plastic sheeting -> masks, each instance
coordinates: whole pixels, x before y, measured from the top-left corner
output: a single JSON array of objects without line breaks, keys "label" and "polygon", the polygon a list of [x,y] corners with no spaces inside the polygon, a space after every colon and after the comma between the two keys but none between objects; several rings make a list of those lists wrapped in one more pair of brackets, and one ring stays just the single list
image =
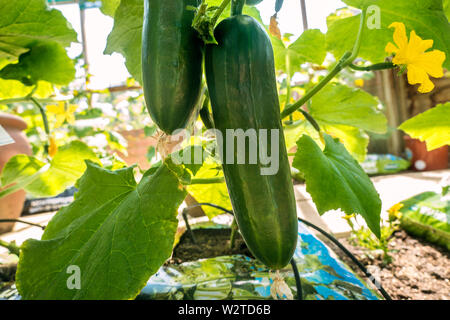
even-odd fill
[{"label": "plastic sheeting", "polygon": [[[200,300],[233,299],[237,300],[252,299],[272,299],[271,295],[272,275],[267,268],[256,260],[240,255],[233,255],[206,259],[163,267],[151,278],[137,299]],[[303,224],[299,223],[298,227],[299,239],[294,258],[300,273],[303,293],[303,299],[313,300],[322,299],[328,299],[345,300],[349,299],[362,300],[376,300],[380,297],[360,279],[321,241],[308,230]],[[296,297],[297,291],[294,275],[291,266],[289,265],[280,272]]]},{"label": "plastic sheeting", "polygon": [[412,234],[423,238],[429,241],[440,245],[450,250],[450,194],[447,186],[441,194],[433,192],[425,192],[401,202],[403,206],[399,211],[401,212],[401,227],[408,232]]}]

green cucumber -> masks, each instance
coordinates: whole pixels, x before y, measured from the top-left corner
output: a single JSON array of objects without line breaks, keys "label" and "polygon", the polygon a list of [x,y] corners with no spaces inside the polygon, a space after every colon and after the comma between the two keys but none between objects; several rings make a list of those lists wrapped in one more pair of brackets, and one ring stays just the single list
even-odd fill
[{"label": "green cucumber", "polygon": [[[276,84],[273,51],[270,40],[266,32],[254,18],[243,15],[237,15],[224,20],[216,27],[215,36],[219,45],[207,45],[205,56],[205,69],[215,128],[221,132],[223,139],[223,146],[227,146],[231,141],[226,134],[226,129],[255,129],[259,139],[260,129],[277,129],[280,135],[274,146],[278,145],[279,159],[279,168],[275,175],[261,175],[263,166],[259,155],[256,163],[236,164],[236,151],[229,155],[235,160],[233,165],[227,161],[227,148],[223,147],[222,154],[224,175],[238,226],[247,245],[254,256],[272,269],[280,269],[290,262],[297,244],[297,223],[296,204],[280,116],[280,109]],[[267,149],[271,150],[271,136],[267,136]],[[245,143],[246,159],[248,159],[249,143]]]},{"label": "green cucumber", "polygon": [[198,0],[180,0],[176,1],[158,0],[145,0],[144,19],[142,45],[142,64],[143,88],[146,104],[151,117],[158,127],[166,133],[171,134],[177,129],[181,129],[185,127],[194,114],[201,92],[203,48],[203,43],[198,37],[196,32],[191,26],[195,11],[189,10],[186,6],[198,6]]},{"label": "green cucumber", "polygon": [[254,6],[262,2],[264,0],[246,0],[246,4],[250,6]]}]

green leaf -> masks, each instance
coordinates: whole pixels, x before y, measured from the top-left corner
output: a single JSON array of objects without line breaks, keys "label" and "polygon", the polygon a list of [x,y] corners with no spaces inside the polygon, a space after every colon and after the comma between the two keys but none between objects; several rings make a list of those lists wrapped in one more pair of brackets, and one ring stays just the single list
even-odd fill
[{"label": "green leaf", "polygon": [[147,151],[146,157],[149,162],[153,161],[152,160],[156,155],[156,150],[154,146],[150,146]]},{"label": "green leaf", "polygon": [[324,151],[307,135],[303,135],[297,142],[298,150],[292,165],[304,174],[306,182],[306,190],[310,193],[319,213],[322,214],[330,210],[336,209],[340,209],[349,214],[358,213],[364,218],[368,226],[377,237],[380,237],[380,223],[381,201],[377,192],[368,176],[356,161],[350,155],[342,144],[325,133],[324,137],[326,145]]},{"label": "green leaf", "polygon": [[276,69],[286,71],[286,64],[288,58],[289,60],[289,67],[291,75],[292,75],[296,72],[301,70],[300,65],[306,62],[312,62],[321,65],[325,58],[326,54],[325,35],[317,29],[306,30],[295,42],[286,47],[283,41],[271,35],[271,39],[274,51]]},{"label": "green leaf", "polygon": [[[136,186],[132,167],[115,171],[108,171],[88,161],[87,170],[78,183],[79,191],[74,202],[69,206],[60,210],[49,223],[41,240],[28,240],[23,244],[16,277],[18,290],[24,299],[134,299],[148,280],[170,256],[177,227],[177,209],[187,194],[180,186],[178,178],[166,165],[162,165],[154,174],[145,176]],[[79,268],[81,277],[80,290],[69,290],[68,285],[71,274],[66,272],[71,265]]]},{"label": "green leaf", "polygon": [[11,158],[2,170],[1,181],[2,185],[6,186],[14,183],[19,185],[29,193],[37,197],[43,197],[54,196],[62,192],[68,187],[72,186],[80,177],[86,169],[85,160],[99,161],[95,154],[90,149],[87,145],[79,141],[73,141],[67,145],[60,147],[54,157],[48,165],[32,156],[22,155],[18,155]]},{"label": "green leaf", "polygon": [[445,104],[441,104],[404,122],[399,128],[412,137],[422,141],[426,141],[427,147],[429,151],[439,148],[445,145],[450,145],[450,102]]},{"label": "green leaf", "polygon": [[[227,188],[225,183],[217,183],[215,184],[203,184],[191,185],[187,186],[188,192],[195,198],[197,202],[202,203],[212,203],[223,207],[231,210],[232,206],[229,197]],[[221,177],[223,176],[223,172],[218,164],[204,164],[198,171],[195,176],[195,178],[210,178]],[[220,214],[223,214],[223,211],[210,207],[205,206],[201,208],[210,219]]]},{"label": "green leaf", "polygon": [[367,149],[369,142],[369,137],[364,131],[359,129],[355,127],[342,125],[324,125],[323,127],[325,132],[335,138],[338,138],[340,142],[344,145],[346,149],[351,155],[354,158],[359,162],[363,162],[365,160],[367,153]]},{"label": "green leaf", "polygon": [[71,42],[77,42],[77,34],[70,25],[59,10],[48,8],[45,0],[13,0],[0,0],[0,60],[5,58],[11,61],[17,60],[20,55],[28,51],[29,47],[39,42],[46,42],[57,43],[64,47],[69,46]]},{"label": "green leaf", "polygon": [[443,5],[444,11],[448,20],[450,20],[450,0],[444,0],[443,3]]},{"label": "green leaf", "polygon": [[[434,40],[433,48],[446,52],[447,59],[444,63],[445,68],[450,69],[450,25],[444,12],[442,0],[398,0],[394,1],[390,0],[344,0],[347,4],[361,9],[370,5],[375,5],[380,8],[380,20],[381,24],[380,29],[373,29],[365,28],[359,56],[374,63],[383,62],[387,54],[384,49],[388,42],[393,42],[393,29],[388,28],[391,23],[396,22],[403,22],[406,27],[408,35],[410,31],[415,30],[417,34],[423,39],[430,39]],[[327,48],[337,57],[341,57],[345,51],[351,51],[355,41],[360,19],[360,15],[334,21],[328,28],[327,36]],[[371,15],[367,16],[370,20]]]},{"label": "green leaf", "polygon": [[115,12],[121,1],[122,0],[102,0],[102,4],[101,9],[100,9],[102,13],[109,16],[114,17]]},{"label": "green leaf", "polygon": [[[28,86],[26,86],[21,82],[17,80],[5,80],[0,78],[0,99],[4,99],[19,98],[25,97],[35,88]],[[54,91],[52,86],[49,82],[43,81],[39,81],[37,84],[37,88],[33,96],[39,98],[46,98],[50,96]]]},{"label": "green leaf", "polygon": [[284,128],[284,133],[286,145],[288,151],[292,149],[296,144],[299,138],[304,134],[309,136],[320,145],[321,145],[320,137],[318,133],[314,128],[307,120],[301,120],[289,125],[284,125],[283,130]]},{"label": "green leaf", "polygon": [[317,94],[312,99],[312,103],[310,107],[310,113],[316,121],[326,124],[339,125],[346,125],[356,127],[360,129],[380,133],[385,133],[387,129],[387,120],[383,113],[376,109],[380,102],[375,97],[364,91],[359,89],[349,87],[344,85],[332,83],[327,85]]},{"label": "green leaf", "polygon": [[65,85],[71,82],[75,77],[75,69],[73,61],[68,57],[64,48],[59,43],[40,43],[30,48],[30,51],[29,51],[21,55],[17,64],[10,64],[0,70],[0,77],[6,79],[18,80],[27,85],[33,85],[42,80],[50,82],[59,85]]},{"label": "green leaf", "polygon": [[145,126],[144,129],[144,133],[146,137],[151,137],[155,134],[157,130],[157,126],[155,125],[151,126]]},{"label": "green leaf", "polygon": [[129,0],[125,1],[121,1],[119,6],[117,8],[114,17],[114,26],[108,37],[105,54],[111,54],[115,52],[121,53],[125,58],[128,71],[137,81],[142,82],[141,59],[142,35],[142,29],[144,9],[143,0]]},{"label": "green leaf", "polygon": [[[311,114],[324,132],[340,140],[351,155],[359,161],[363,161],[366,156],[369,139],[365,131],[370,131],[379,133],[383,133],[387,131],[387,120],[383,113],[378,110],[379,101],[373,96],[362,90],[349,87],[341,84],[333,83],[327,85],[317,94],[313,97],[309,110]],[[322,148],[324,147],[319,135],[311,125],[305,120],[291,125],[285,126],[285,132],[286,144],[289,151],[295,145],[296,141],[304,134],[308,135]]]},{"label": "green leaf", "polygon": [[[340,125],[330,125],[319,122],[322,131],[330,135],[336,139],[337,137],[354,159],[355,158],[358,162],[362,162],[366,158],[369,141],[369,137],[364,131],[352,126]],[[304,134],[308,135],[323,151],[324,145],[318,133],[308,121],[302,120],[290,125],[286,125],[284,128],[284,133],[286,142],[287,150],[291,150],[296,145],[296,141]]]}]

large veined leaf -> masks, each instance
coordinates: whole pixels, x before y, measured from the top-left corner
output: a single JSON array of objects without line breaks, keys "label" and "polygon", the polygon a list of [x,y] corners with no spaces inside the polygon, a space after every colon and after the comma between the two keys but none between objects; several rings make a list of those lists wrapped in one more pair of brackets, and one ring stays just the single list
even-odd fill
[{"label": "large veined leaf", "polygon": [[[145,285],[148,280],[170,256],[177,228],[177,209],[187,194],[180,184],[178,178],[165,163],[152,174],[144,176],[138,185],[135,181],[132,167],[114,171],[105,170],[93,163],[87,161],[87,170],[78,183],[79,191],[74,202],[57,213],[47,227],[41,240],[28,240],[22,245],[16,278],[17,288],[24,299],[133,299]],[[71,288],[71,270],[79,270],[79,287]]]},{"label": "large veined leaf", "polygon": [[450,0],[445,0],[443,1],[444,11],[446,15],[448,20],[450,20]]},{"label": "large veined leaf", "polygon": [[121,1],[115,12],[114,19],[114,26],[108,38],[105,54],[111,54],[115,52],[121,53],[125,58],[128,71],[140,83],[142,78],[141,63],[142,31],[144,8],[144,0],[128,0],[126,1]]},{"label": "large veined leaf", "polygon": [[29,193],[37,197],[43,197],[54,196],[62,192],[68,187],[72,186],[80,177],[84,172],[86,168],[84,160],[99,161],[94,152],[86,145],[79,141],[73,141],[67,145],[60,147],[51,162],[47,164],[39,160],[34,157],[21,154],[13,157],[9,160],[3,169],[0,179],[3,186],[7,186],[14,184],[24,189]]},{"label": "large veined leaf", "polygon": [[[367,153],[367,149],[369,142],[369,136],[362,130],[355,127],[343,125],[334,125],[324,124],[319,122],[319,125],[322,131],[339,140],[345,147],[354,159],[355,158],[359,163],[365,160]],[[325,146],[317,131],[314,128],[307,120],[302,120],[290,125],[286,125],[284,128],[284,133],[286,142],[286,146],[288,151],[293,148],[300,137],[305,134],[312,138],[319,147],[323,150]]]},{"label": "large veined leaf", "polygon": [[322,64],[326,55],[325,35],[317,29],[312,29],[304,31],[296,41],[286,47],[283,41],[271,35],[271,39],[274,51],[275,61],[275,66],[277,70],[287,71],[286,64],[288,62],[291,75],[292,75],[296,72],[301,70],[300,65],[306,62],[310,62],[318,64]]},{"label": "large veined leaf", "polygon": [[377,109],[379,102],[375,97],[364,91],[359,89],[349,87],[344,85],[331,83],[327,85],[317,94],[312,98],[312,102],[309,110],[314,119],[325,124],[349,125],[364,130],[380,133],[385,133],[387,129],[387,120],[383,113]]},{"label": "large veined leaf", "polygon": [[340,209],[348,214],[358,213],[364,218],[368,226],[377,237],[380,237],[380,223],[381,201],[377,192],[368,176],[357,162],[350,155],[342,144],[325,133],[324,137],[325,143],[325,149],[322,151],[320,147],[308,135],[303,135],[297,142],[298,150],[293,162],[293,166],[304,174],[306,182],[306,190],[310,193],[319,213],[322,214],[330,210],[336,209]]},{"label": "large veined leaf", "polygon": [[299,138],[304,134],[306,134],[312,138],[320,145],[321,144],[319,135],[315,128],[310,124],[311,123],[304,119],[291,124],[283,126],[286,146],[288,151],[292,149],[296,144]]},{"label": "large veined leaf", "polygon": [[18,80],[27,85],[35,85],[39,80],[44,80],[57,85],[64,85],[69,83],[75,78],[75,69],[73,61],[68,57],[64,48],[59,44],[55,42],[53,43],[39,43],[31,48],[29,51],[21,55],[18,63],[10,64],[0,70],[0,78]]},{"label": "large veined leaf", "polygon": [[[408,33],[413,30],[423,39],[430,39],[434,40],[433,48],[438,49],[446,53],[447,58],[443,66],[450,70],[450,25],[444,12],[442,0],[343,0],[349,5],[361,9],[368,6],[373,5],[380,9],[380,28],[364,28],[364,36],[360,51],[359,56],[375,63],[384,61],[387,54],[384,49],[387,43],[393,41],[393,30],[388,28],[391,23],[396,22],[404,22]],[[327,46],[338,58],[346,51],[351,51],[355,41],[360,19],[360,15],[334,21],[329,27],[327,34]],[[368,19],[374,18],[372,11],[370,12]]]},{"label": "large veined leaf", "polygon": [[46,98],[50,96],[54,91],[51,83],[44,81],[38,81],[36,90],[33,86],[26,86],[21,82],[17,80],[8,80],[0,79],[0,99],[6,99],[26,97],[31,91],[35,90],[33,96],[39,98]]},{"label": "large veined leaf", "polygon": [[450,145],[450,103],[441,104],[404,122],[399,128],[405,132],[413,138],[416,138],[422,141],[426,141],[428,151],[429,150],[433,150],[445,145]]},{"label": "large veined leaf", "polygon": [[369,136],[362,130],[355,127],[343,125],[323,125],[324,131],[325,132],[334,138],[337,138],[345,147],[350,154],[359,162],[361,162],[365,160],[367,153],[367,148],[369,144]]},{"label": "large veined leaf", "polygon": [[0,0],[0,60],[6,58],[11,61],[17,60],[20,55],[28,51],[31,46],[38,42],[55,42],[59,44],[63,47],[69,46],[71,42],[77,42],[77,35],[59,10],[48,8],[45,0]]}]

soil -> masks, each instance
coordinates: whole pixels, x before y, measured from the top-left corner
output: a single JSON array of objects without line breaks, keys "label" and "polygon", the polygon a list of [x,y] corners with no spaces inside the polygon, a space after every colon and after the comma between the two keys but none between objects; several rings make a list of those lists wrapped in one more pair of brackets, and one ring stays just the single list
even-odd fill
[{"label": "soil", "polygon": [[[384,288],[394,300],[450,300],[450,252],[443,248],[423,240],[414,237],[401,230],[395,233],[389,244],[390,254],[392,258],[392,263],[386,264],[383,260],[383,256],[382,252],[374,251],[352,245],[348,239],[340,239],[340,242],[352,252],[380,282]],[[363,274],[357,266],[353,264],[349,258],[340,250],[336,246],[329,244],[339,257],[343,260],[359,275],[364,278]]]},{"label": "soil", "polygon": [[226,255],[242,254],[253,258],[241,236],[237,232],[234,245],[232,249],[230,247],[230,241],[231,229],[197,229],[192,231],[196,242],[194,243],[189,233],[189,232],[184,233],[180,240],[179,244],[175,248],[171,259],[166,264],[170,263],[179,264],[183,262],[194,261],[199,259],[216,257]]}]

